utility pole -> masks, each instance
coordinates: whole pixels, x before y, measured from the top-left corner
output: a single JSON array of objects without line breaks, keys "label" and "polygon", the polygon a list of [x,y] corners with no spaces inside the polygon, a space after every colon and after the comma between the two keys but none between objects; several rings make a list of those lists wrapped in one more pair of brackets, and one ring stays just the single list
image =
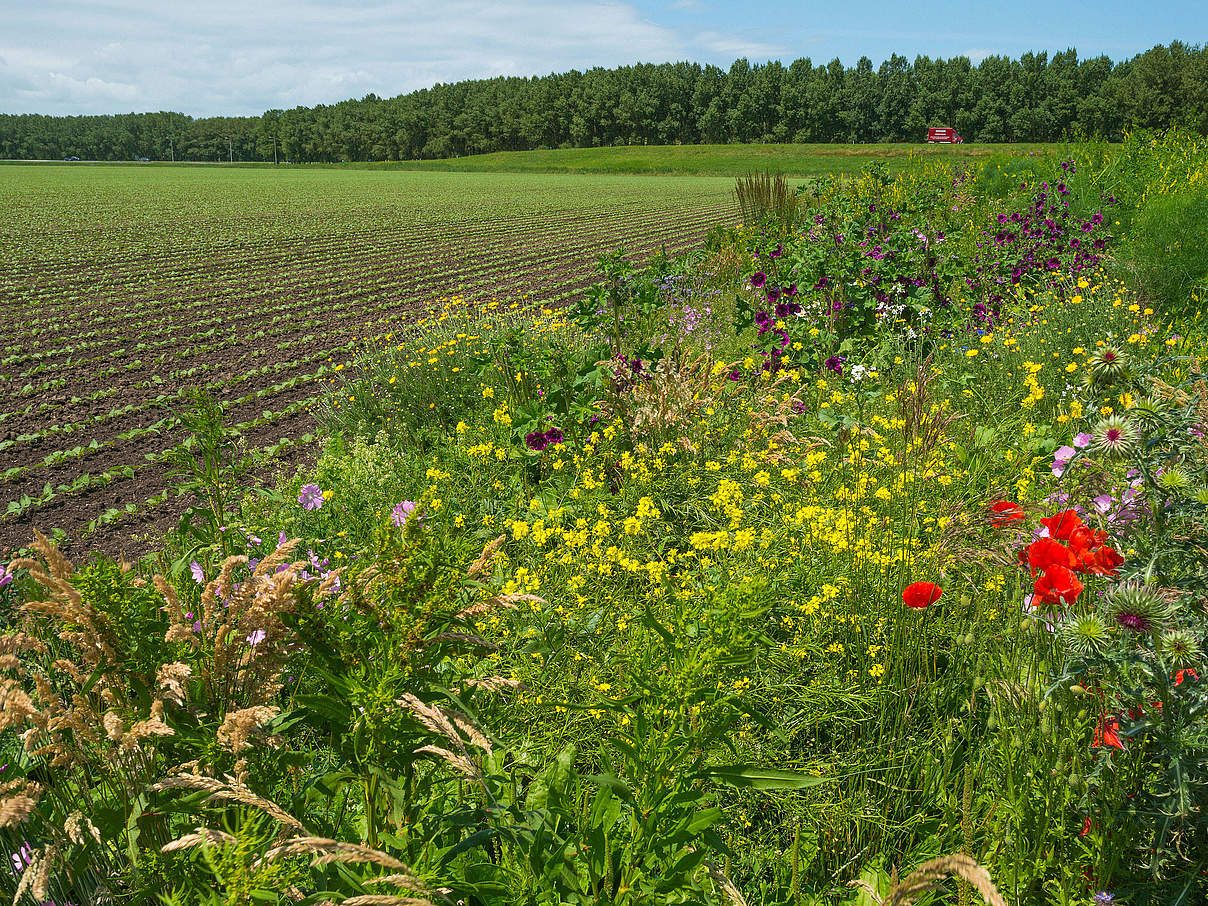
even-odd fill
[{"label": "utility pole", "polygon": [[173,162],[175,161],[174,150],[174,138],[170,136],[169,142],[170,140],[170,147],[171,161]]},{"label": "utility pole", "polygon": [[274,137],[274,165],[276,166],[278,163],[277,140]]}]

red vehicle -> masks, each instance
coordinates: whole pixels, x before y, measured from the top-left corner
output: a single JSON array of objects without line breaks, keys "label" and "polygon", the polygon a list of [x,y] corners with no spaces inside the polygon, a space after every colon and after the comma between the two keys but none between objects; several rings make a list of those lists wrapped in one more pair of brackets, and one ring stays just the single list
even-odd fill
[{"label": "red vehicle", "polygon": [[928,128],[927,139],[927,143],[963,143],[963,138],[957,134],[955,130],[949,127]]}]

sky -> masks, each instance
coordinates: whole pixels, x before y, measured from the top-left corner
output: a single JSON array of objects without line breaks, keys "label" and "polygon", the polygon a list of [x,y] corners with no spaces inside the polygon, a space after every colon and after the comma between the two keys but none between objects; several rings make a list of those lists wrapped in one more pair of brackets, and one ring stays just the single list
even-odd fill
[{"label": "sky", "polygon": [[727,66],[739,56],[757,62],[810,57],[817,64],[836,58],[851,66],[864,54],[877,65],[890,55],[968,56],[977,62],[987,55],[1076,48],[1083,57],[1105,54],[1118,61],[1175,38],[1194,45],[1208,42],[1208,0],[1011,0],[801,0],[797,3],[727,0],[207,0],[0,0],[0,113],[84,114],[172,110],[194,115],[257,115],[267,109],[329,103],[373,93],[385,98],[438,83],[503,75],[542,75],[571,69],[683,60]]}]

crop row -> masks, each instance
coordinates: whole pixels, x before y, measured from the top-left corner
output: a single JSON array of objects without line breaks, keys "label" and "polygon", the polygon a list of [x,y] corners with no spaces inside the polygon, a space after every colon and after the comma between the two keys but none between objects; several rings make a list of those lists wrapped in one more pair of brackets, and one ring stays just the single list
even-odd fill
[{"label": "crop row", "polygon": [[[386,289],[398,286],[418,272],[447,273],[443,265],[457,265],[458,257],[445,252],[437,262],[424,248],[401,254],[361,247],[342,250],[345,255],[334,260],[300,261],[297,266],[312,277],[299,281],[300,274],[277,265],[259,270],[249,262],[242,262],[227,286],[218,285],[213,271],[191,274],[188,281],[171,293],[173,287],[158,285],[148,290],[151,299],[123,298],[120,310],[100,314],[108,297],[101,286],[92,286],[92,304],[74,314],[74,320],[87,321],[94,332],[101,323],[123,324],[136,318],[143,322],[150,308],[157,309],[160,320],[170,319],[175,312],[213,304],[218,299],[261,290],[271,294],[288,285],[292,294],[329,288],[340,275],[364,289],[378,287]],[[588,255],[617,235],[614,224],[612,229],[587,230],[579,227],[573,240],[541,241],[551,237],[529,235],[528,240],[535,248],[546,250],[546,256],[565,259],[580,251]],[[73,313],[60,311],[43,320],[29,314],[23,321],[23,332],[30,351],[24,355],[36,354],[41,333],[72,333]],[[682,233],[686,227],[704,224],[711,215],[698,213],[693,217],[675,221],[659,218],[634,231],[630,238],[639,241],[652,237]],[[516,246],[502,242],[478,249],[473,257],[483,269],[503,255],[516,260]],[[19,364],[20,358],[6,357],[4,364]],[[373,279],[387,275],[393,279]]]}]

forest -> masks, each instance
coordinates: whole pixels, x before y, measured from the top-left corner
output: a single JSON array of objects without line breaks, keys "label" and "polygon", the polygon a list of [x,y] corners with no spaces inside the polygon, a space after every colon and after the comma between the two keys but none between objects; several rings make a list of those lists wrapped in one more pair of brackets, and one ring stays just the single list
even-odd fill
[{"label": "forest", "polygon": [[921,142],[928,126],[952,126],[970,142],[1043,142],[1078,137],[1119,138],[1127,129],[1184,126],[1203,132],[1208,128],[1208,47],[1174,41],[1117,63],[1104,55],[1080,60],[1076,51],[1025,53],[1017,59],[990,55],[975,65],[968,57],[908,59],[896,54],[876,67],[864,56],[851,68],[837,60],[816,65],[809,58],[760,64],[740,58],[728,68],[685,62],[600,68],[530,78],[504,77],[443,84],[386,99],[373,95],[329,105],[265,111],[260,117],[193,117],[173,111],[96,116],[0,115],[0,158],[114,160],[322,162],[433,159],[489,152],[642,144],[761,142]]}]

